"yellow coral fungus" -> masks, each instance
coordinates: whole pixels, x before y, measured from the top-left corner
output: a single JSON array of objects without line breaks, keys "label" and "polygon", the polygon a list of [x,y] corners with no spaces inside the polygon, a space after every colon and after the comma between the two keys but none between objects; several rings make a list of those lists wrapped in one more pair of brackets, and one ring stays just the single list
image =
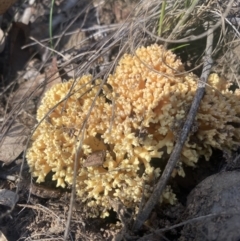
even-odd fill
[{"label": "yellow coral fungus", "polygon": [[[95,97],[99,88],[91,83],[91,76],[84,76],[75,82],[71,81],[56,85],[47,92],[38,111],[37,118],[39,122],[49,111],[47,118],[40,123],[32,138],[32,144],[27,153],[27,157],[30,169],[39,182],[43,182],[47,174],[52,170],[53,174],[53,180],[57,180],[57,185],[63,187],[67,184],[72,184],[74,161],[77,147],[81,138],[79,134],[84,123],[87,123],[82,133],[84,133],[77,173],[77,195],[87,202],[89,207],[97,207],[102,216],[106,216],[109,208],[109,198],[119,198],[127,207],[135,207],[141,198],[142,194],[149,196],[153,187],[153,183],[160,175],[160,168],[165,155],[171,153],[184,121],[197,87],[198,77],[191,73],[184,73],[184,67],[180,60],[171,52],[156,44],[150,46],[137,49],[135,55],[125,54],[120,61],[114,73],[108,77],[107,83],[112,87],[103,86],[103,95]],[[192,130],[183,148],[179,168],[174,171],[173,176],[177,174],[184,176],[184,171],[182,163],[193,167],[202,154],[208,160],[214,148],[230,151],[239,145],[240,137],[239,125],[240,121],[240,91],[233,92],[228,89],[229,85],[215,73],[209,77],[209,82]],[[171,203],[175,202],[175,196],[168,186],[160,199]],[[92,112],[87,116],[94,99],[95,103]],[[157,165],[152,163],[152,158],[158,158]],[[69,96],[65,98],[73,84],[75,84]]]}]

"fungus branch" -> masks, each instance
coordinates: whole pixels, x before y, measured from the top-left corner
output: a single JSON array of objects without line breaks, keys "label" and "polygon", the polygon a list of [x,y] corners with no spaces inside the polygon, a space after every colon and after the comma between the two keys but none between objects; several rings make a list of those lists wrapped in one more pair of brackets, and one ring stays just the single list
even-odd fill
[{"label": "fungus branch", "polygon": [[198,110],[200,103],[205,91],[205,86],[212,66],[212,62],[213,62],[211,57],[212,51],[213,34],[211,31],[207,38],[206,50],[205,59],[202,72],[196,93],[186,120],[176,144],[164,170],[161,177],[156,185],[152,194],[149,199],[146,203],[142,210],[140,210],[138,214],[135,222],[133,225],[133,231],[139,230],[142,225],[146,220],[154,207],[157,203],[176,165],[178,161],[184,144],[186,140],[194,120]]}]

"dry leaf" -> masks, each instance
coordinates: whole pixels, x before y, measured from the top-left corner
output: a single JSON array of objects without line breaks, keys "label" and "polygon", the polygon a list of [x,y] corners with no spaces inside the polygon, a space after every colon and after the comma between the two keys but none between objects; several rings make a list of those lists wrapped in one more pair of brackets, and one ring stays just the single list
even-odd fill
[{"label": "dry leaf", "polygon": [[16,193],[6,189],[0,189],[0,205],[1,205],[5,206],[9,208],[13,208],[18,200],[19,198],[19,197]]},{"label": "dry leaf", "polygon": [[45,70],[47,83],[46,90],[47,90],[52,86],[56,84],[56,83],[60,83],[62,82],[61,75],[60,77],[57,64],[57,60],[56,57],[53,57],[52,60],[52,62],[49,68]]},{"label": "dry leaf", "polygon": [[10,128],[4,136],[1,136],[0,151],[0,161],[4,162],[6,166],[7,165],[9,164],[17,158],[23,151],[25,147],[28,136],[30,133],[30,129],[26,128],[26,126],[22,124],[15,121],[11,126]]},{"label": "dry leaf", "polygon": [[96,151],[89,155],[86,160],[84,164],[83,163],[83,167],[100,166],[102,165],[105,159],[106,155],[106,151],[104,150],[100,151]]},{"label": "dry leaf", "polygon": [[68,36],[64,35],[60,42],[60,49],[63,51],[69,52],[70,49],[73,52],[82,48],[86,42],[83,41],[86,40],[86,33],[84,32],[79,29],[80,24],[81,23],[77,22],[76,23],[72,25],[68,31],[70,32],[74,32],[70,35]]},{"label": "dry leaf", "polygon": [[[44,82],[45,77],[44,74],[39,74],[37,77],[37,71],[32,70],[34,69],[29,69],[25,75],[23,76],[27,78],[28,76],[28,74],[32,73],[32,76],[26,81],[20,84],[19,88],[18,89],[13,95],[11,101],[11,105],[14,106],[14,104],[18,104],[21,101],[25,99],[28,99],[28,103],[31,99],[38,97],[42,94],[43,89],[38,87]],[[24,107],[26,107],[27,103],[26,104],[25,102]],[[25,108],[24,108],[25,110],[27,109]],[[30,100],[29,98],[30,96]]]},{"label": "dry leaf", "polygon": [[[21,100],[26,100],[23,109],[27,111],[28,113],[32,113],[33,112],[28,110],[31,108],[36,109],[36,108],[37,107],[32,105],[32,100],[38,97],[40,101],[45,91],[46,91],[53,85],[57,83],[61,83],[62,81],[58,71],[56,58],[54,57],[50,66],[45,72],[47,73],[43,74],[40,74],[34,67],[30,66],[29,67],[27,71],[23,77],[24,80],[28,80],[21,83],[18,89],[14,94],[11,100],[11,104],[13,107],[16,103],[18,105]],[[44,81],[46,81],[45,85]]]}]

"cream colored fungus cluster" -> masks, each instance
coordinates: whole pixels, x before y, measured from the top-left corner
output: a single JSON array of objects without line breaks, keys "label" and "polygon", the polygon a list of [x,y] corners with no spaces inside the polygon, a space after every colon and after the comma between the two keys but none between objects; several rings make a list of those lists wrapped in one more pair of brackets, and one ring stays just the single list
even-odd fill
[{"label": "cream colored fungus cluster", "polygon": [[[40,123],[32,138],[32,143],[27,153],[27,159],[33,176],[37,178],[37,182],[43,182],[47,174],[52,170],[53,174],[52,180],[57,180],[57,186],[63,187],[67,184],[72,185],[74,164],[77,147],[83,141],[78,161],[77,180],[77,195],[91,207],[96,208],[102,217],[107,216],[110,208],[109,199],[118,198],[128,207],[135,207],[140,201],[143,193],[147,198],[152,190],[153,184],[160,175],[160,167],[166,162],[166,158],[172,151],[190,107],[192,100],[197,88],[198,77],[191,73],[186,73],[180,60],[170,51],[165,49],[161,46],[155,44],[148,47],[141,47],[137,49],[135,55],[125,54],[119,62],[114,73],[108,77],[107,84],[103,86],[102,94],[97,96],[98,91],[101,80],[97,80],[92,84],[92,76],[85,76],[75,81],[71,80],[65,83],[57,84],[46,93],[38,110],[37,119]],[[212,74],[209,78],[207,88],[191,132],[184,146],[179,163],[179,168],[174,171],[173,176],[177,174],[185,176],[182,163],[193,167],[201,155],[208,160],[214,147],[228,152],[239,147],[240,133],[239,129],[240,119],[240,90],[230,91],[227,83],[216,74]],[[160,200],[172,203],[177,199],[168,186]],[[87,163],[90,159],[94,160],[94,156],[98,163]],[[158,158],[154,165],[152,163],[152,158]],[[88,112],[93,105],[92,113]],[[100,161],[99,153],[103,154]]]}]

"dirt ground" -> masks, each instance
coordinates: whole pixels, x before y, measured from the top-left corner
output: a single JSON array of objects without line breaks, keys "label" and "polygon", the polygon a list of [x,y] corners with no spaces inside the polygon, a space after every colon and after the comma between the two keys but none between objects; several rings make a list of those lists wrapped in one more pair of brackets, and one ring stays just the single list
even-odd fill
[{"label": "dirt ground", "polygon": [[[36,124],[36,112],[45,91],[56,83],[64,82],[87,71],[96,75],[107,75],[110,62],[116,59],[124,42],[129,41],[136,41],[134,48],[138,44],[138,40],[124,35],[127,28],[120,32],[117,38],[121,38],[122,42],[115,44],[115,39],[108,40],[127,21],[141,3],[135,0],[87,1],[70,1],[58,0],[54,1],[52,27],[53,43],[49,39],[49,21],[51,0],[43,0],[30,4],[26,1],[18,1],[12,6],[3,11],[1,28],[7,35],[3,49],[0,53],[0,120],[1,124],[0,141],[0,192],[0,212],[0,240],[14,241],[19,240],[64,240],[65,230],[69,228],[69,236],[67,240],[191,240],[240,240],[240,223],[239,188],[239,147],[230,154],[222,150],[214,150],[209,162],[202,157],[195,168],[184,166],[186,177],[178,177],[171,179],[169,183],[177,197],[177,203],[173,205],[167,204],[157,205],[139,232],[133,233],[130,228],[133,222],[131,210],[126,210],[121,207],[130,216],[124,224],[118,214],[112,210],[108,218],[88,218],[89,210],[85,207],[84,203],[77,199],[71,204],[71,187],[61,188],[56,188],[56,182],[51,180],[51,173],[44,183],[39,184],[35,183],[36,179],[31,177],[27,163],[24,158],[26,146],[31,132]],[[220,41],[220,31],[216,30],[214,45],[218,46],[215,56],[213,70],[228,79],[236,89],[239,83],[239,57],[240,50],[238,44],[230,46],[227,44],[239,41],[238,25],[234,25],[238,34],[229,30],[231,25],[226,25],[227,37]],[[198,52],[204,52],[205,44],[201,39],[191,43],[187,48],[176,49],[175,53],[179,56],[186,65],[187,70],[194,69],[194,73],[200,76],[202,68],[195,68],[203,60]],[[108,41],[109,50],[98,56],[88,65],[89,61],[101,46]],[[240,7],[238,1],[234,1],[231,14],[237,19]],[[229,208],[235,210],[235,214],[227,213],[224,217],[215,215],[214,210],[225,213]],[[139,36],[146,38],[146,42],[153,42],[149,34],[140,32]],[[66,227],[70,207],[72,211],[70,227]],[[192,220],[200,215],[209,219]],[[28,18],[26,8],[32,13]],[[49,50],[54,45],[54,54]],[[155,28],[149,24],[149,30]],[[176,43],[169,46],[174,49]],[[218,229],[227,230],[220,233]],[[0,9],[4,1],[0,1]],[[224,0],[221,4],[224,10]],[[233,200],[228,206],[228,200]],[[216,1],[208,1],[209,4]]]}]

